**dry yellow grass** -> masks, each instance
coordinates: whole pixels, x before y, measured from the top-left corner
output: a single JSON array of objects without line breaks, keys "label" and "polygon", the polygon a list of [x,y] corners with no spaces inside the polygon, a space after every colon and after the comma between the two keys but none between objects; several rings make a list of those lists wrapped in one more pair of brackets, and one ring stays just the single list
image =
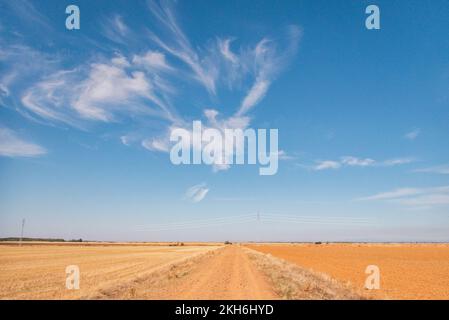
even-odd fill
[{"label": "dry yellow grass", "polygon": [[339,282],[326,275],[308,270],[282,259],[276,258],[269,254],[265,254],[245,247],[246,252],[256,265],[269,279],[278,296],[284,299],[295,300],[359,300],[368,298],[359,290],[355,290],[350,286]]},{"label": "dry yellow grass", "polygon": [[309,244],[259,244],[249,245],[249,247],[258,251],[270,254],[314,271],[325,273],[344,283],[349,282],[357,289],[363,289],[366,277],[365,270],[368,265],[376,265],[380,268],[381,282],[381,290],[372,290],[368,292],[374,298],[409,299],[449,299],[449,245],[444,244],[323,244],[319,245]]},{"label": "dry yellow grass", "polygon": [[[135,278],[142,277],[165,265],[215,249],[218,246],[177,246],[121,245],[54,245],[35,244],[22,246],[12,245],[0,245],[0,299],[73,299],[94,296],[102,289],[128,282]],[[67,290],[65,286],[66,278],[65,270],[68,265],[77,265],[80,269],[80,290]]]}]

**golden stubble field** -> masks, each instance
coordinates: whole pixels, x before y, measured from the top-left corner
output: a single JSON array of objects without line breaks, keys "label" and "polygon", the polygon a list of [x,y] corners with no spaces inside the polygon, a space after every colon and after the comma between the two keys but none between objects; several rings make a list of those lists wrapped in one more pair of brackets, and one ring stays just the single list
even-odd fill
[{"label": "golden stubble field", "polygon": [[[35,244],[15,245],[0,245],[0,299],[69,299],[88,298],[95,295],[101,291],[146,275],[152,272],[156,268],[216,249],[219,246],[201,245],[169,246],[165,245],[95,244],[95,243],[79,245],[73,244]],[[80,270],[80,290],[66,290],[66,269],[67,265],[78,265]]]},{"label": "golden stubble field", "polygon": [[366,277],[365,270],[368,265],[376,265],[380,268],[381,284],[380,290],[372,290],[368,293],[375,298],[406,299],[449,299],[449,244],[358,244],[251,244],[246,246],[252,249],[280,258],[317,272],[325,273],[342,282],[349,282],[357,289],[363,289]]},{"label": "golden stubble field", "polygon": [[[219,243],[187,243],[183,245],[171,243],[39,243],[34,242],[21,245],[1,243],[0,248],[0,299],[361,299],[365,298],[420,299],[449,299],[449,244],[267,244],[223,245]],[[368,265],[376,265],[380,268],[381,289],[368,291],[363,289],[366,277],[365,270]],[[66,290],[66,267],[70,265],[77,265],[80,270],[80,290]]]}]

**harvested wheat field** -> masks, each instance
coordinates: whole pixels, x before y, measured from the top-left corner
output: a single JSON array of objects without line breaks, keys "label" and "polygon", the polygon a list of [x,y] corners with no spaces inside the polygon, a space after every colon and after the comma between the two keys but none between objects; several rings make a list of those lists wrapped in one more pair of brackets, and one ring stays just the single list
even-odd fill
[{"label": "harvested wheat field", "polygon": [[[238,245],[218,246],[163,246],[87,245],[32,245],[0,245],[0,299],[7,299],[220,299],[364,299],[362,295],[328,277],[316,274],[295,265]],[[80,270],[80,290],[68,290],[65,286],[67,276],[64,269],[69,265],[78,265]]]},{"label": "harvested wheat field", "polygon": [[[96,243],[82,244],[56,244],[34,243],[19,245],[4,244],[0,246],[0,299],[220,299],[356,299],[379,298],[430,299],[449,299],[449,245],[324,244],[320,245],[297,244],[207,245],[165,245]],[[381,290],[362,290],[366,276],[365,271],[366,265],[378,265],[381,273]],[[80,290],[67,290],[66,285],[66,267],[70,265],[77,265],[80,270]]]},{"label": "harvested wheat field", "polygon": [[[54,244],[48,245],[43,244],[23,245],[0,245],[0,299],[68,299],[87,298],[97,295],[101,291],[149,274],[156,269],[218,248],[217,246],[176,246],[110,245],[91,244],[87,245],[61,244]],[[66,290],[66,270],[67,265],[78,265],[80,270],[80,290]]]},{"label": "harvested wheat field", "polygon": [[318,272],[324,273],[343,283],[347,282],[358,291],[364,287],[366,277],[365,270],[368,265],[377,265],[380,269],[380,290],[364,290],[367,295],[376,298],[405,299],[449,299],[449,245],[445,244],[357,244],[252,244],[247,247],[294,263],[299,266]]}]

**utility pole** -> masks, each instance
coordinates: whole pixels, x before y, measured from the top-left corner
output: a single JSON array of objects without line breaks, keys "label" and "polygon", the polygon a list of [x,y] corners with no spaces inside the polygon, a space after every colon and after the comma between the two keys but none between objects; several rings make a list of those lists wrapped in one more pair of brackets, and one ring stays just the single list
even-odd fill
[{"label": "utility pole", "polygon": [[24,217],[22,220],[21,235],[19,245],[20,246],[22,245],[22,241],[24,232],[25,221]]}]

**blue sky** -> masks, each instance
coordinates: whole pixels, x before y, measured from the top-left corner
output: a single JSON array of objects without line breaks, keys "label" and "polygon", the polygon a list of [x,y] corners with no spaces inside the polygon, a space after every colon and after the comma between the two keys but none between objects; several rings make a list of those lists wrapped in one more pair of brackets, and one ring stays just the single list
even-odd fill
[{"label": "blue sky", "polygon": [[[96,240],[183,241],[196,240],[281,241],[449,241],[449,37],[449,4],[445,1],[185,1],[171,2],[139,1],[0,1],[0,236],[18,236],[22,217],[26,219],[25,236],[79,238]],[[169,160],[168,134],[172,128],[185,126],[197,119],[213,127],[274,128],[279,130],[280,164],[276,176],[260,176],[256,165],[239,165],[225,168],[203,165],[174,166]],[[65,29],[65,8],[70,4],[78,4],[81,14],[81,30]],[[365,29],[365,9],[370,3],[380,6],[381,30]]]}]

